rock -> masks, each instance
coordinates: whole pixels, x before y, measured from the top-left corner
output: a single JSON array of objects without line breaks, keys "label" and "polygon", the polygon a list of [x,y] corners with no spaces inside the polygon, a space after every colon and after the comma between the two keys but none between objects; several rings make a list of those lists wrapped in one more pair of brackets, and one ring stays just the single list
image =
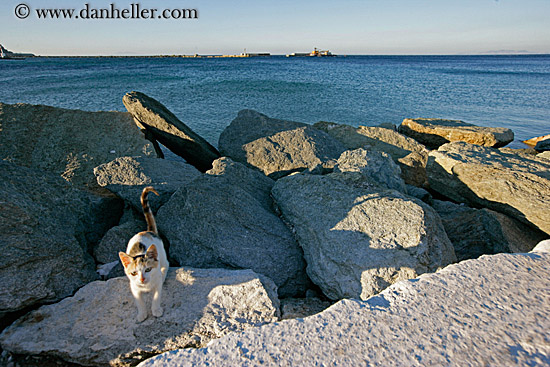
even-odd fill
[{"label": "rock", "polygon": [[284,320],[307,317],[321,312],[330,307],[332,303],[329,301],[323,300],[319,298],[307,297],[309,298],[286,298],[281,300],[281,306],[282,320]]},{"label": "rock", "polygon": [[550,151],[550,138],[547,139],[544,140],[538,141],[534,149],[539,152],[548,151]]},{"label": "rock", "polygon": [[368,145],[370,146],[371,139],[363,135],[358,133],[358,129],[349,125],[323,121],[319,121],[312,126],[325,132],[340,142],[346,149],[351,150],[362,148]]},{"label": "rock", "polygon": [[240,186],[235,184],[241,177],[231,173],[239,170],[235,169],[220,176],[208,175],[199,178],[179,189],[165,205],[158,211],[157,222],[160,232],[166,236],[170,244],[170,257],[181,265],[205,268],[217,267],[251,269],[272,279],[278,287],[280,296],[294,296],[304,292],[308,283],[302,252],[289,230],[266,203],[268,199],[254,187],[257,181],[247,186]]},{"label": "rock", "polygon": [[543,233],[535,230],[520,222],[500,213],[487,209],[476,209],[450,202],[434,200],[432,205],[440,216],[446,232],[454,247],[458,260],[473,259],[485,254],[494,254],[504,252],[529,252],[540,241],[547,236]]},{"label": "rock", "polygon": [[538,243],[535,247],[531,252],[534,253],[540,252],[545,253],[550,253],[550,239],[548,240],[544,240]]},{"label": "rock", "polygon": [[127,110],[131,113],[139,127],[145,129],[148,134],[152,135],[153,139],[159,142],[202,172],[211,168],[212,161],[220,157],[219,152],[214,147],[188,127],[163,105],[154,99],[140,92],[134,91],[126,94],[123,98],[123,102]]},{"label": "rock", "polygon": [[452,265],[434,274],[426,274],[414,280],[399,282],[367,301],[343,300],[316,316],[266,325],[237,334],[231,334],[211,342],[207,347],[196,350],[190,349],[169,352],[143,362],[139,367],[184,366],[372,366],[524,366],[547,365],[550,355],[547,339],[550,326],[550,290],[548,283],[550,255],[545,253],[530,254],[505,254],[486,256]]},{"label": "rock", "polygon": [[369,181],[374,182],[388,188],[397,190],[406,193],[406,189],[405,184],[400,175],[401,173],[400,169],[393,161],[387,153],[374,151],[370,151],[360,148],[358,149],[345,151],[338,160],[334,170],[336,172],[358,172]]},{"label": "rock", "polygon": [[56,304],[41,307],[18,320],[0,334],[0,342],[3,349],[13,353],[56,356],[70,362],[91,366],[105,365],[118,366],[136,365],[140,360],[162,352],[179,348],[204,346],[211,340],[232,332],[276,321],[279,314],[279,308],[275,285],[268,279],[261,277],[249,270],[197,269],[170,268],[164,285],[162,297],[163,317],[157,318],[151,316],[139,325],[135,323],[136,310],[126,277],[115,278],[105,282],[99,281],[91,283],[79,290],[75,295]]},{"label": "rock", "polygon": [[118,277],[122,277],[125,276],[124,268],[120,260],[119,260],[108,263],[102,264],[98,264],[96,267],[96,272],[99,276],[101,280],[106,280]]},{"label": "rock", "polygon": [[277,179],[291,173],[320,167],[324,170],[331,170],[340,154],[346,150],[340,143],[325,133],[310,126],[306,126],[291,130],[283,131],[273,135],[255,140],[242,146],[242,148],[246,153],[246,162],[250,165],[259,169],[266,175],[272,178]]},{"label": "rock", "polygon": [[276,134],[280,132],[308,126],[304,123],[282,120],[271,118],[265,115],[255,111],[246,109],[240,111],[235,119],[224,129],[219,138],[218,146],[222,155],[230,157],[234,160],[245,163],[247,161],[245,152],[242,148],[242,146],[255,140]]},{"label": "rock", "polygon": [[356,132],[368,138],[369,150],[383,151],[391,155],[401,169],[401,175],[405,183],[419,187],[426,186],[427,180],[425,168],[427,163],[428,151],[424,146],[413,139],[403,135],[393,130],[389,130],[385,128],[360,126]]},{"label": "rock", "polygon": [[396,131],[397,131],[397,127],[396,125],[392,123],[386,122],[387,123],[382,123],[377,126],[380,127],[391,130]]},{"label": "rock", "polygon": [[351,150],[359,148],[363,148],[367,150],[384,152],[390,155],[395,162],[400,166],[402,177],[407,184],[418,186],[422,186],[426,185],[427,181],[425,170],[427,160],[428,152],[425,147],[413,139],[403,135],[391,129],[380,127],[371,127],[361,126],[355,128],[348,125],[325,122],[318,122],[313,126],[319,129],[326,132],[342,143],[347,149]]},{"label": "rock", "polygon": [[50,171],[79,186],[97,187],[92,168],[121,156],[131,155],[138,156],[148,156],[154,154],[152,145],[145,140],[133,123],[130,114],[118,112],[88,112],[77,110],[72,110],[40,105],[18,104],[11,105],[0,103],[0,159],[9,161],[18,165]]},{"label": "rock", "polygon": [[427,151],[421,153],[419,152],[412,152],[406,156],[397,160],[397,162],[401,170],[401,175],[406,184],[415,186],[420,187],[427,187],[428,182],[426,172],[426,167],[428,155]]},{"label": "rock", "polygon": [[426,190],[412,185],[406,185],[407,194],[420,200],[421,200],[429,205],[433,205],[433,198],[431,194]]},{"label": "rock", "polygon": [[255,169],[252,169],[239,162],[235,162],[227,157],[222,157],[213,162],[213,168],[205,173],[215,176],[222,176],[231,184],[239,187],[245,190],[252,195],[263,204],[266,209],[271,210],[273,203],[271,197],[271,190],[275,181],[271,179]]},{"label": "rock", "polygon": [[103,264],[110,263],[114,261],[119,261],[118,253],[121,251],[125,252],[127,247],[128,241],[136,234],[147,229],[147,225],[142,214],[134,213],[134,211],[131,207],[127,207],[123,216],[117,226],[115,226],[108,230],[93,251],[94,257],[97,262]]},{"label": "rock", "polygon": [[525,148],[527,149],[521,148],[518,149],[516,148],[503,147],[498,149],[500,152],[508,154],[514,154],[532,156],[536,156],[538,153],[535,149],[531,148]]},{"label": "rock", "polygon": [[102,197],[76,189],[58,176],[48,172],[17,166],[5,161],[0,161],[0,226],[2,230],[2,254],[0,262],[0,314],[16,311],[42,303],[53,302],[68,296],[87,283],[97,279],[94,262],[88,251],[108,228],[116,223],[121,213],[122,207],[118,205],[119,201],[109,197]]},{"label": "rock", "polygon": [[532,138],[527,140],[522,141],[522,142],[531,147],[535,147],[536,146],[538,142],[545,140],[550,139],[550,134],[542,136]]},{"label": "rock", "polygon": [[399,128],[399,132],[413,138],[431,149],[436,149],[440,146],[446,143],[458,141],[463,141],[468,143],[497,148],[504,146],[513,141],[514,137],[512,130],[505,128],[501,128],[481,127],[458,120],[450,120],[427,118],[418,118],[416,119],[404,119]]},{"label": "rock", "polygon": [[348,172],[319,176],[304,174],[296,174],[277,181],[273,187],[272,194],[285,219],[294,229],[298,242],[303,249],[307,265],[307,272],[313,282],[320,287],[326,296],[334,300],[350,297],[366,299],[400,280],[413,278],[422,273],[434,271],[456,260],[452,246],[446,235],[438,215],[432,208],[418,200],[406,196],[394,190],[389,190],[367,183],[358,173]]},{"label": "rock", "polygon": [[537,157],[540,158],[548,160],[550,160],[550,151],[547,151],[537,154]]},{"label": "rock", "polygon": [[313,125],[316,128],[326,132],[333,137],[342,143],[347,149],[351,150],[359,148],[363,148],[367,150],[381,151],[387,153],[395,160],[402,158],[413,152],[417,152],[427,154],[425,147],[413,139],[403,135],[391,129],[380,127],[374,127],[360,126],[357,128],[348,125],[325,122],[319,122]]},{"label": "rock", "polygon": [[306,124],[270,118],[253,110],[242,110],[220,136],[219,145],[221,153],[235,160],[257,168],[273,179],[277,179],[293,172],[307,170],[315,170],[321,173],[332,169],[336,160],[345,149],[342,145],[325,133]]},{"label": "rock", "polygon": [[155,158],[131,157],[119,157],[113,161],[100,165],[93,170],[99,185],[106,188],[122,198],[140,212],[142,211],[140,199],[143,188],[147,186],[153,186],[159,194],[159,197],[153,194],[148,196],[149,202],[152,209],[155,212],[165,203],[178,188],[185,185],[202,174],[191,165],[185,163]]},{"label": "rock", "polygon": [[462,142],[455,142],[441,146],[438,151],[432,151],[428,160],[427,169],[430,187],[434,190],[457,202],[466,203],[471,206],[484,207],[503,213],[511,217],[540,229],[546,233],[550,233],[550,217],[547,212],[550,205],[550,162],[533,156],[504,153],[496,149],[469,144]]}]

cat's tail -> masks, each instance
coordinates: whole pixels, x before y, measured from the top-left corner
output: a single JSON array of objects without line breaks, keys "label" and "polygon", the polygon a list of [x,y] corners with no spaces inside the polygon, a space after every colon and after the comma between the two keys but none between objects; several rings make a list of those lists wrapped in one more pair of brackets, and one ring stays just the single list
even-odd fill
[{"label": "cat's tail", "polygon": [[149,186],[143,189],[141,196],[141,202],[143,211],[147,224],[147,231],[153,232],[156,236],[158,233],[155,219],[149,205],[149,202],[147,196],[149,192],[152,192],[158,196],[160,196],[153,187]]}]

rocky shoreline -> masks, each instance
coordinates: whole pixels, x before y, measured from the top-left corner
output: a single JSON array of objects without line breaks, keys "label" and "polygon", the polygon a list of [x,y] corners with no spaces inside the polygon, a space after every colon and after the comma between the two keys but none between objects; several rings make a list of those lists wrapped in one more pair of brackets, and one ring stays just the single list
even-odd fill
[{"label": "rocky shoreline", "polygon": [[[550,363],[549,343],[550,291],[544,280],[550,273],[547,240],[550,236],[550,160],[547,140],[538,141],[535,149],[516,150],[503,147],[514,138],[512,130],[483,128],[459,121],[408,118],[399,126],[357,127],[327,122],[310,124],[274,119],[253,110],[242,110],[221,134],[217,148],[202,139],[159,102],[137,91],[122,98],[129,112],[87,112],[43,106],[0,103],[0,209],[3,234],[0,295],[1,365],[14,366],[73,364],[85,366],[180,365],[212,363],[216,365],[291,365],[313,360],[320,364],[384,363],[384,354],[392,364],[427,365],[474,363],[485,358],[488,364]],[[138,195],[144,186],[154,186],[161,196],[150,199],[172,266],[165,287],[164,316],[135,325],[130,293],[117,256],[132,235],[145,228]],[[504,354],[493,358],[480,345],[494,343]],[[531,323],[522,322],[517,309],[533,317]],[[416,327],[430,334],[415,337],[411,334]],[[390,347],[393,339],[403,337],[408,342]],[[441,308],[437,315],[426,314],[426,308]],[[467,339],[456,341],[453,332]],[[269,346],[280,345],[277,353]],[[284,343],[276,335],[286,335]]]}]

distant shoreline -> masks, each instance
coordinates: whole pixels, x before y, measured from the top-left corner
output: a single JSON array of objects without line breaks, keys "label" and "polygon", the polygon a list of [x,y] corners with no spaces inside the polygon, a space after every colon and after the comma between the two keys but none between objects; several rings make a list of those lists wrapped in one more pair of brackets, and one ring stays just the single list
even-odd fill
[{"label": "distant shoreline", "polygon": [[[275,54],[273,55],[252,56],[230,55],[41,55],[27,56],[24,58],[109,58],[199,58],[197,59],[204,58],[210,59],[215,58],[268,58],[273,57],[282,58],[286,58],[286,55],[282,54]],[[507,56],[512,57],[534,57],[550,56],[550,52],[543,54],[455,54],[439,54],[441,55],[431,54],[406,55],[378,54],[380,55],[369,54],[361,54],[335,55],[328,58],[357,57],[503,57]],[[305,59],[314,58],[326,58],[324,57],[297,56],[299,57],[290,57],[293,58]]]}]

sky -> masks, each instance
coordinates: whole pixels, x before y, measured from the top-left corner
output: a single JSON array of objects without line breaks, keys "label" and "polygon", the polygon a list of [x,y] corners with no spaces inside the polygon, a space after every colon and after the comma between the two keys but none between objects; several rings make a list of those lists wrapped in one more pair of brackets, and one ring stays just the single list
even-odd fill
[{"label": "sky", "polygon": [[[395,55],[420,54],[488,54],[511,53],[550,53],[550,0],[305,0],[253,0],[2,0],[0,4],[0,43],[13,52],[29,52],[39,55],[128,55],[187,54],[237,54],[244,51],[277,54],[311,51],[314,47],[331,50],[335,54]],[[38,19],[37,9],[76,9],[75,14],[89,15],[92,11],[81,13],[87,2],[89,9],[110,8],[111,4],[121,11],[138,3],[141,9],[197,9],[197,19],[78,19]],[[16,8],[20,16],[29,15],[24,20],[16,17]]]}]

